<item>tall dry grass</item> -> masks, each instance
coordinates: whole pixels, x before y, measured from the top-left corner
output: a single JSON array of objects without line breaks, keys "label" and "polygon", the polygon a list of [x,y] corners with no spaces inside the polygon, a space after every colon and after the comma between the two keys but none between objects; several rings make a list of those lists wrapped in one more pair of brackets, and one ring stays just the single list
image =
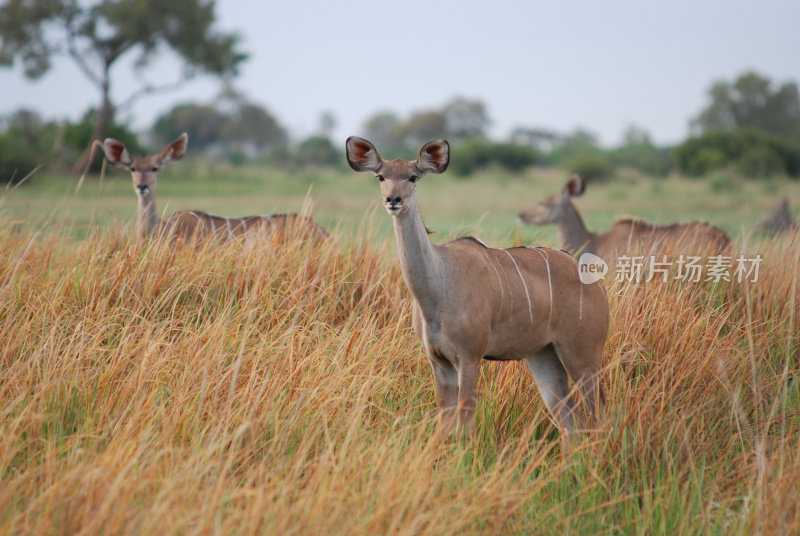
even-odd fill
[{"label": "tall dry grass", "polygon": [[22,231],[7,224],[0,229],[0,532],[40,534],[228,534],[673,533],[787,533],[800,531],[800,396],[798,363],[800,235],[742,247],[765,258],[758,283],[607,285],[613,314],[602,381],[608,405],[604,424],[564,450],[531,381],[519,364],[484,363],[475,439],[471,445],[439,443],[435,435],[435,400],[429,368],[410,327],[410,302],[398,267],[394,243],[381,244],[367,231],[323,245],[216,244],[198,251],[153,243],[139,248],[118,231],[99,232],[82,241],[65,243],[55,233]]}]

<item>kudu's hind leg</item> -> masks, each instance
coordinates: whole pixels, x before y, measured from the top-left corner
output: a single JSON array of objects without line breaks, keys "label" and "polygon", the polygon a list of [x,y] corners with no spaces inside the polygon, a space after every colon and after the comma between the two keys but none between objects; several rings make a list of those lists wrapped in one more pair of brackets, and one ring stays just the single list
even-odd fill
[{"label": "kudu's hind leg", "polygon": [[569,393],[567,372],[561,362],[552,344],[547,346],[535,355],[524,360],[533,377],[546,406],[560,428],[568,434],[574,432],[574,420],[573,415],[575,408],[575,403]]},{"label": "kudu's hind leg", "polygon": [[472,436],[474,423],[474,419],[477,407],[477,393],[478,371],[480,363],[480,359],[474,360],[466,360],[460,363],[458,370],[459,393],[458,394],[458,416],[457,427],[459,431],[463,431],[469,441]]},{"label": "kudu's hind leg", "polygon": [[591,421],[586,425],[592,425],[591,419],[598,419],[598,408],[602,411],[602,395],[599,384],[599,376],[601,368],[601,360],[602,346],[599,348],[575,347],[568,342],[556,343],[555,349],[569,376],[575,385],[588,412]]}]

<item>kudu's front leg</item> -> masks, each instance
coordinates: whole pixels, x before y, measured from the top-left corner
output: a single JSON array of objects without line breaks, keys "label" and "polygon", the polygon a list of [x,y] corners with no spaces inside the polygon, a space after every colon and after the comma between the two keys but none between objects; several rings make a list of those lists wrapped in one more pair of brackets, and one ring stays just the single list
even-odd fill
[{"label": "kudu's front leg", "polygon": [[459,376],[457,371],[453,365],[447,362],[437,358],[430,358],[430,362],[432,367],[439,411],[439,417],[440,431],[443,438],[447,438],[452,434],[456,427],[457,423],[459,395]]}]

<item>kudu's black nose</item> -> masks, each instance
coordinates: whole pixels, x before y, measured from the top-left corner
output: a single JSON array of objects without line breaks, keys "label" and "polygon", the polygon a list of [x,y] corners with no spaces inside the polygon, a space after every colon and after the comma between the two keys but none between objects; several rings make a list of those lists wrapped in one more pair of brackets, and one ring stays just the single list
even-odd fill
[{"label": "kudu's black nose", "polygon": [[148,186],[145,184],[140,184],[136,186],[137,190],[141,193],[144,193],[148,190]]},{"label": "kudu's black nose", "polygon": [[386,203],[392,205],[400,204],[401,202],[401,197],[399,196],[387,196],[386,199]]}]

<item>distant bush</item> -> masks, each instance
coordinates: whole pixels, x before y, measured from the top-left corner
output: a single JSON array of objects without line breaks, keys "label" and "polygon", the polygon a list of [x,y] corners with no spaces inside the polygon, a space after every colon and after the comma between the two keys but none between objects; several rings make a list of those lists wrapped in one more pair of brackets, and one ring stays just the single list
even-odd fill
[{"label": "distant bush", "polygon": [[228,162],[234,166],[242,166],[246,164],[248,159],[247,155],[244,150],[238,149],[230,149],[226,154],[226,158]]},{"label": "distant bush", "polygon": [[304,166],[329,167],[335,166],[343,161],[342,151],[334,147],[330,139],[326,136],[313,136],[303,141],[298,147],[296,157],[299,165]]},{"label": "distant bush", "polygon": [[765,146],[758,146],[747,150],[736,162],[736,169],[743,177],[762,178],[767,178],[779,174],[784,171],[784,167],[782,159],[772,148]]},{"label": "distant bush", "polygon": [[277,167],[292,167],[294,164],[294,156],[291,149],[287,143],[281,143],[273,147],[265,157],[258,161]]},{"label": "distant bush", "polygon": [[741,187],[739,184],[731,174],[719,171],[711,174],[708,179],[711,190],[715,192],[729,192],[733,190],[737,190]]},{"label": "distant bush", "polygon": [[[85,149],[92,141],[96,112],[90,109],[78,123],[44,121],[37,113],[26,110],[19,110],[4,118],[3,130],[0,134],[0,182],[18,181],[35,168],[42,165],[59,170],[71,169]],[[135,155],[144,153],[135,135],[126,125],[112,124],[106,136],[117,138],[125,144],[131,153]],[[99,171],[102,163],[101,150],[96,148],[91,170]]]},{"label": "distant bush", "polygon": [[658,148],[648,143],[640,143],[626,145],[610,151],[607,154],[613,165],[619,167],[626,167],[634,169],[646,175],[658,177],[663,177],[669,174],[673,164],[671,155],[668,149]]},{"label": "distant bush", "polygon": [[[82,118],[78,123],[68,123],[64,125],[62,154],[58,155],[60,164],[72,167],[87,146],[94,141],[92,138],[97,112],[93,107]],[[138,137],[126,124],[112,123],[108,128],[105,136],[117,139],[123,143],[132,155],[137,156],[147,154],[151,151],[144,150],[138,141]],[[103,159],[102,151],[98,147],[95,151],[95,155],[90,167],[90,171],[99,172],[101,168]]]},{"label": "distant bush", "polygon": [[450,169],[457,174],[464,176],[468,176],[480,169],[491,165],[495,165],[512,172],[518,172],[541,161],[541,156],[539,152],[532,148],[512,143],[496,143],[476,138],[461,142],[453,148],[453,152],[458,157],[451,157]]},{"label": "distant bush", "polygon": [[330,139],[325,136],[311,136],[295,146],[283,143],[273,146],[266,155],[260,157],[255,161],[271,166],[294,170],[305,167],[323,167],[332,168],[346,165],[343,151],[334,146]]},{"label": "distant bush", "polygon": [[592,151],[572,157],[567,163],[566,167],[569,172],[581,175],[584,179],[598,181],[610,178],[614,173],[614,167],[607,156],[599,151]]},{"label": "distant bush", "polygon": [[42,157],[35,147],[30,145],[26,140],[21,137],[5,133],[7,134],[0,134],[0,181],[6,183],[10,182],[15,183],[21,180],[42,162]]},{"label": "distant bush", "polygon": [[784,138],[778,137],[756,129],[740,129],[732,131],[714,131],[692,138],[677,146],[673,151],[676,166],[679,171],[691,176],[699,176],[707,174],[713,170],[725,167],[733,167],[745,177],[762,178],[777,174],[785,174],[791,177],[800,178],[800,144]]}]

